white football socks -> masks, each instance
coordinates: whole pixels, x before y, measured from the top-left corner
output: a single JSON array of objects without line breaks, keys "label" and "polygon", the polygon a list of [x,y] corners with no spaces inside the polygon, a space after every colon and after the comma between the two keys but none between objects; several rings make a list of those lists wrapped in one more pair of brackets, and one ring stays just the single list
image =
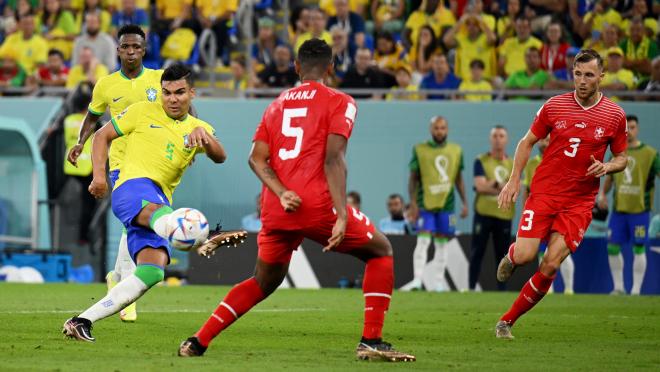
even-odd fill
[{"label": "white football socks", "polygon": [[417,242],[413,254],[413,265],[414,279],[421,281],[425,265],[426,265],[428,256],[428,249],[431,242],[431,237],[426,235],[417,235]]},{"label": "white football socks", "polygon": [[435,248],[435,252],[433,260],[434,265],[436,270],[435,275],[436,282],[439,286],[443,282],[445,274],[447,263],[447,258],[448,254],[446,245],[447,241],[446,238],[437,238],[437,237],[433,239]]},{"label": "white football socks", "polygon": [[623,256],[619,253],[615,255],[608,255],[608,259],[614,285],[614,291],[619,291],[624,292],[623,275]]},{"label": "white football socks", "polygon": [[560,270],[562,277],[564,285],[564,293],[573,293],[574,289],[573,287],[574,279],[574,270],[575,266],[571,256],[569,254],[560,266]]},{"label": "white football socks", "polygon": [[133,302],[143,295],[147,291],[148,287],[143,281],[133,274],[125,278],[109,291],[106,296],[79,315],[78,317],[88,319],[93,323],[117,313],[125,307]]},{"label": "white football socks", "polygon": [[126,232],[122,232],[119,245],[117,258],[116,259],[115,270],[114,268],[115,274],[120,278],[116,281],[118,282],[134,273],[136,266],[132,259],[128,250],[127,239]]},{"label": "white football socks", "polygon": [[643,282],[647,264],[647,260],[645,252],[639,254],[634,254],[633,265],[633,285],[631,290],[631,294],[636,295],[640,295],[641,287]]}]

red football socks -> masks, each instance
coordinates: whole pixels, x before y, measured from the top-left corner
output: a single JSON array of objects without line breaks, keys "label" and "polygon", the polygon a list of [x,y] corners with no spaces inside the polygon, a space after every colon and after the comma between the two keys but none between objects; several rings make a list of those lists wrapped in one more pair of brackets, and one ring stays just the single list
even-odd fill
[{"label": "red football socks", "polygon": [[195,335],[202,346],[207,347],[213,338],[214,338],[222,331],[229,326],[236,320],[265,298],[265,297],[255,278],[253,277],[234,286],[215,310],[211,316]]},{"label": "red football socks", "polygon": [[509,259],[514,266],[516,265],[515,261],[514,260],[514,256],[515,242],[513,243],[511,243],[507,254]]},{"label": "red football socks", "polygon": [[365,299],[365,317],[364,322],[363,337],[367,339],[378,339],[382,337],[382,331],[385,315],[389,307],[394,283],[393,261],[393,257],[389,256],[373,258],[368,261],[366,265],[363,283],[363,291]]},{"label": "red football socks", "polygon": [[505,321],[513,325],[517,319],[532,308],[542,299],[549,289],[555,277],[549,277],[538,271],[537,271],[523,287],[518,297],[513,304],[509,311],[502,316],[501,320]]}]

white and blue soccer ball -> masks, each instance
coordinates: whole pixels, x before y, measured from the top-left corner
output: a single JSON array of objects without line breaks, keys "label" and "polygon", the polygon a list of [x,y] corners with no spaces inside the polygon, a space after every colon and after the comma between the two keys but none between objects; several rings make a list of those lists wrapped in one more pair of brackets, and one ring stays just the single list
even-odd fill
[{"label": "white and blue soccer ball", "polygon": [[191,208],[179,208],[169,215],[167,226],[167,230],[168,240],[170,247],[183,251],[187,251],[200,245],[207,239],[209,232],[209,225],[207,220],[203,213],[198,210]]}]

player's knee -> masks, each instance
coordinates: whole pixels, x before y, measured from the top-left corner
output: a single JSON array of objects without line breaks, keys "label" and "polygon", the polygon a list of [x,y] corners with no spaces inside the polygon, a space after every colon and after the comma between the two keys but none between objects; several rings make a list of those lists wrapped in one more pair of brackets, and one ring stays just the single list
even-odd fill
[{"label": "player's knee", "polygon": [[137,266],[135,270],[134,275],[136,276],[149,288],[164,280],[164,269],[160,267],[153,265],[148,265],[142,264]]},{"label": "player's knee", "polygon": [[554,276],[559,269],[561,265],[561,261],[557,259],[552,258],[547,255],[545,255],[538,269],[544,274],[548,276]]},{"label": "player's knee", "polygon": [[374,257],[384,257],[393,255],[393,248],[388,238],[380,232],[376,232],[374,238],[373,243],[374,241],[373,247],[371,250]]},{"label": "player's knee", "polygon": [[619,254],[621,250],[620,247],[620,245],[616,244],[609,244],[608,243],[607,248],[608,255],[614,255],[614,256]]}]

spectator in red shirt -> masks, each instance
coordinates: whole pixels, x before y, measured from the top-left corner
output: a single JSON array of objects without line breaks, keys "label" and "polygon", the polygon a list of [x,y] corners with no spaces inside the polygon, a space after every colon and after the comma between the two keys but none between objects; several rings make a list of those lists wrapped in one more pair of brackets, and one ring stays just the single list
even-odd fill
[{"label": "spectator in red shirt", "polygon": [[26,73],[24,69],[17,63],[15,56],[8,53],[6,53],[0,56],[0,88],[9,87],[21,87],[25,85],[26,81]]},{"label": "spectator in red shirt", "polygon": [[48,53],[48,59],[46,65],[38,69],[38,78],[40,86],[49,86],[64,87],[69,73],[69,68],[64,65],[64,58],[62,52],[56,49],[50,49]]},{"label": "spectator in red shirt", "polygon": [[548,71],[552,75],[553,71],[561,70],[566,68],[566,53],[570,46],[565,40],[562,24],[558,21],[553,21],[546,27],[545,41],[542,47],[541,52],[542,59],[541,64],[541,68]]}]

